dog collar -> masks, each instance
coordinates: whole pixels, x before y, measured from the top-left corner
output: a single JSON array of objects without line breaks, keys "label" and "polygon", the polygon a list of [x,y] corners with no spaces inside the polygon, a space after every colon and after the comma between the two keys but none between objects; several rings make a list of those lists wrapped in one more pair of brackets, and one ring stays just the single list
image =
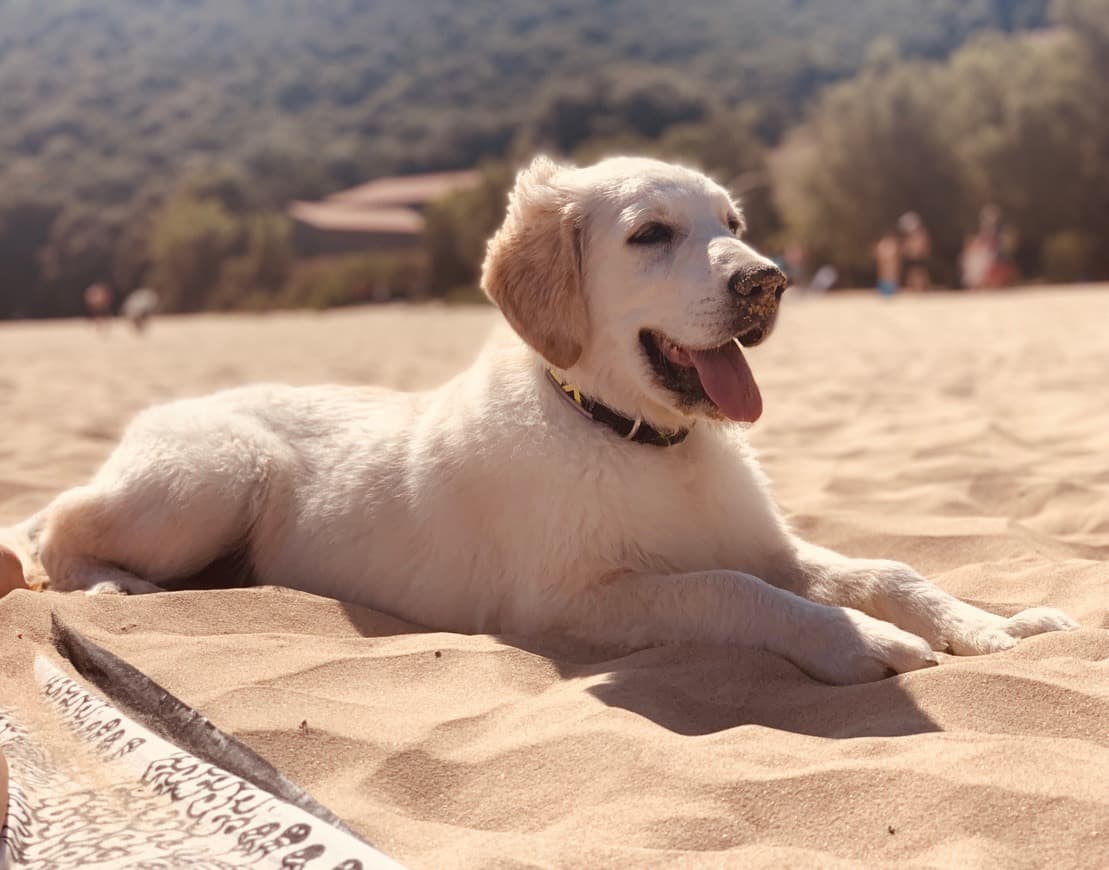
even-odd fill
[{"label": "dog collar", "polygon": [[662,447],[666,447],[682,443],[689,433],[689,429],[683,429],[672,432],[664,432],[655,428],[640,418],[630,419],[600,402],[585,395],[575,386],[561,379],[552,369],[548,368],[547,373],[548,378],[562,396],[568,401],[581,413],[592,420],[606,426],[628,441]]}]

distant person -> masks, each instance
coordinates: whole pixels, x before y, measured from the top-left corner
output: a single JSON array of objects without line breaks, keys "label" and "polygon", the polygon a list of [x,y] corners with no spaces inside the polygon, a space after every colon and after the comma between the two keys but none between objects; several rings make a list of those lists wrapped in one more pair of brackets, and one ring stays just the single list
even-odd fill
[{"label": "distant person", "polygon": [[993,204],[983,207],[979,216],[979,225],[977,231],[966,239],[960,258],[961,276],[965,287],[974,290],[1004,287],[1014,280],[1016,272],[1012,253],[1015,246],[1014,234],[1004,225],[1000,208]]},{"label": "distant person", "polygon": [[986,286],[993,288],[1003,287],[1013,282],[1016,272],[1013,254],[1015,246],[1015,235],[1004,221],[1000,207],[994,204],[987,204],[981,211],[979,217],[979,235],[989,247],[992,253],[990,268],[986,276]]},{"label": "distant person", "polygon": [[102,328],[106,326],[106,318],[110,315],[113,295],[109,286],[103,282],[95,282],[86,288],[84,295],[84,301],[87,312],[97,327]]},{"label": "distant person", "polygon": [[813,275],[808,288],[809,292],[816,294],[823,294],[832,288],[838,279],[838,272],[832,265],[826,264],[817,269]]},{"label": "distant person", "polygon": [[993,266],[994,252],[978,232],[966,237],[960,256],[960,274],[963,287],[969,290],[979,290],[988,286],[988,277]]},{"label": "distant person", "polygon": [[874,250],[877,275],[877,289],[882,296],[892,296],[898,291],[901,272],[901,243],[897,234],[891,231],[882,236],[876,244]]},{"label": "distant person", "polygon": [[804,286],[806,253],[803,245],[797,242],[790,242],[785,247],[779,264],[786,274],[791,286]]},{"label": "distant person", "polygon": [[121,310],[122,315],[127,318],[137,333],[142,333],[159,306],[160,300],[156,291],[150,288],[141,288],[132,292],[123,303]]},{"label": "distant person", "polygon": [[931,254],[931,238],[920,216],[916,212],[910,211],[902,215],[898,223],[901,236],[901,253],[903,272],[903,284],[906,289],[918,292],[926,290],[930,287],[929,261]]}]

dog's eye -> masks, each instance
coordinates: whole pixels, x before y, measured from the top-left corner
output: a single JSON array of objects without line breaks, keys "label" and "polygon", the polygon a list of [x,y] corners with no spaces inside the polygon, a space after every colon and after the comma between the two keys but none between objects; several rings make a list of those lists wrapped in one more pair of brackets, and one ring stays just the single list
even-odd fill
[{"label": "dog's eye", "polygon": [[727,222],[729,229],[734,235],[738,235],[741,227],[740,221],[734,216],[729,215]]},{"label": "dog's eye", "polygon": [[627,240],[629,244],[640,245],[649,245],[664,244],[670,242],[674,236],[673,228],[661,223],[653,222],[645,225],[639,229]]}]

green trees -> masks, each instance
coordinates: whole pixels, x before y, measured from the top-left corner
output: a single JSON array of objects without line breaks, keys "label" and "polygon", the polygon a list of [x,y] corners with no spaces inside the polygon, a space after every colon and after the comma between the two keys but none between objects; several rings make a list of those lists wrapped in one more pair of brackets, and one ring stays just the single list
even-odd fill
[{"label": "green trees", "polygon": [[438,295],[473,287],[476,283],[484,255],[485,243],[503,219],[507,196],[513,177],[512,168],[503,162],[484,166],[482,181],[478,186],[451,194],[431,206],[426,213],[424,248],[427,254],[429,289]]},{"label": "green trees", "polygon": [[[286,232],[277,215],[291,198],[310,198],[384,174],[470,167],[486,161],[516,162],[540,147],[589,158],[615,148],[649,152],[702,165],[743,193],[755,241],[773,245],[795,234],[849,276],[865,277],[873,233],[906,207],[924,212],[946,263],[979,204],[996,200],[1021,230],[1021,262],[1030,275],[1044,266],[1044,245],[1054,236],[1052,263],[1085,261],[1084,274],[1109,274],[1109,247],[1090,243],[1109,225],[1108,165],[1109,69],[1109,0],[707,0],[678,7],[660,0],[469,0],[463,7],[452,0],[340,0],[317,5],[294,0],[193,0],[183,3],[125,0],[8,1],[0,12],[0,316],[78,314],[85,284],[109,279],[122,291],[166,275],[171,306],[235,305],[253,293],[279,298],[290,273]],[[432,287],[444,288],[472,282],[491,203],[500,203],[504,179],[472,201],[445,203],[430,218],[453,235],[427,235]],[[187,249],[219,262],[187,265]]]},{"label": "green trees", "polygon": [[[1012,36],[984,35],[967,44],[942,63],[889,60],[826,92],[809,121],[791,135],[775,161],[778,199],[790,232],[810,245],[817,259],[834,262],[855,281],[869,276],[871,243],[907,209],[918,211],[931,231],[942,276],[949,280],[964,233],[973,229],[981,206],[996,203],[1018,236],[1017,261],[1025,275],[1090,276],[1107,274],[1109,262],[1092,240],[1109,233],[1109,171],[1109,115],[1096,28],[1057,28]],[[1092,7],[1103,0],[1083,0]]]},{"label": "green trees", "polygon": [[203,309],[218,284],[224,264],[238,240],[239,226],[232,216],[216,200],[182,197],[170,201],[156,218],[151,244],[153,267],[152,281],[164,296],[164,303],[168,310],[195,311]]},{"label": "green trees", "polygon": [[535,145],[552,148],[562,153],[570,153],[588,140],[613,136],[629,136],[655,139],[673,125],[703,120],[715,106],[715,100],[703,83],[689,78],[677,71],[648,66],[616,65],[592,74],[552,80],[537,99],[537,107],[523,129],[523,146]]},{"label": "green trees", "polygon": [[[284,287],[294,264],[289,220],[279,212],[234,211],[211,191],[220,181],[214,178],[205,183],[186,185],[185,191],[171,198],[155,216],[149,241],[150,282],[161,291],[163,307],[172,311],[197,311],[215,308],[234,308],[257,303],[257,296],[273,296]],[[233,187],[224,187],[225,199],[238,200]],[[207,188],[209,196],[197,195]]]},{"label": "green trees", "polygon": [[953,265],[967,222],[973,220],[966,185],[957,157],[948,146],[948,136],[934,114],[940,70],[921,61],[868,68],[855,79],[828,91],[808,124],[793,132],[774,161],[775,190],[789,233],[808,247],[812,263],[833,262],[849,282],[869,275],[874,241],[895,226],[898,216],[909,210],[917,210],[932,233],[938,262]]},{"label": "green trees", "polygon": [[1055,233],[1089,231],[1099,199],[1105,199],[1104,151],[1091,146],[1104,141],[1109,119],[1100,117],[1092,100],[1103,85],[1092,78],[1088,46],[1077,32],[1062,29],[1007,39],[982,39],[957,53],[946,72],[946,104],[936,107],[950,134],[949,148],[960,157],[969,189],[977,203],[996,202],[1020,235],[1020,264],[1032,275],[1042,271],[1043,244]]}]

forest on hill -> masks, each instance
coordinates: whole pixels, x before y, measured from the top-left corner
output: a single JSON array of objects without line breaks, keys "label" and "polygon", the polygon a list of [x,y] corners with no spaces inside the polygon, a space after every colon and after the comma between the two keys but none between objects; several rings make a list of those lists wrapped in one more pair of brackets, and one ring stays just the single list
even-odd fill
[{"label": "forest on hill", "polygon": [[[1109,103],[1109,0],[705,0],[681,6],[656,0],[235,0],[7,0],[0,4],[0,316],[77,314],[86,284],[105,278],[124,291],[154,279],[178,310],[314,300],[311,282],[334,285],[325,300],[343,302],[343,275],[358,269],[428,281],[438,292],[471,281],[484,236],[496,220],[511,165],[538,149],[584,158],[616,148],[680,157],[742,184],[755,241],[773,246],[795,237],[849,278],[866,279],[872,240],[904,209],[915,208],[938,230],[937,247],[947,257],[983,203],[996,201],[1021,229],[1020,263],[1029,276],[1059,271],[1095,276],[1109,270],[1099,239],[1109,230]],[[283,207],[290,199],[316,197],[382,174],[485,166],[487,183],[432,210],[426,276],[412,278],[412,263],[339,264],[339,274],[302,273],[291,258]]]}]

